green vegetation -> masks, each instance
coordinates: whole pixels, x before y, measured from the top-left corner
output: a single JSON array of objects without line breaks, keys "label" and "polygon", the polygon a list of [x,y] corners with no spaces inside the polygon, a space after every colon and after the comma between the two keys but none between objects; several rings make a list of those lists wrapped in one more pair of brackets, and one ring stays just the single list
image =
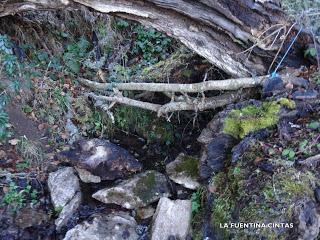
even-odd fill
[{"label": "green vegetation", "polygon": [[66,67],[66,72],[69,73],[74,74],[78,74],[80,71],[81,66],[81,62],[85,60],[87,57],[90,44],[89,43],[84,37],[81,37],[78,42],[70,44],[66,47],[66,51],[63,53],[63,57],[62,57]]},{"label": "green vegetation", "polygon": [[156,185],[156,179],[155,172],[153,171],[148,171],[145,176],[143,176],[137,181],[136,186],[133,190],[133,191],[135,195],[139,196],[140,199],[145,202],[148,202],[152,196],[153,196]]},{"label": "green vegetation", "polygon": [[191,197],[192,207],[192,214],[194,215],[198,214],[201,210],[202,206],[202,199],[205,192],[203,188],[198,188],[196,192],[193,193]]},{"label": "green vegetation", "polygon": [[199,159],[195,158],[196,157],[188,156],[187,155],[183,157],[182,162],[175,167],[175,170],[178,172],[184,172],[189,176],[193,178],[197,178],[199,174],[198,175],[199,169]]},{"label": "green vegetation", "polygon": [[[272,229],[254,230],[249,230],[244,235],[243,231],[235,229],[220,229],[219,224],[235,221],[240,222],[291,222],[293,215],[293,208],[298,201],[303,198],[307,198],[314,199],[313,186],[320,183],[313,172],[306,170],[299,170],[293,167],[287,167],[279,166],[272,176],[259,170],[254,164],[258,156],[256,152],[263,152],[260,146],[253,146],[235,166],[230,166],[226,172],[221,172],[215,175],[211,181],[211,185],[215,187],[215,200],[213,206],[212,222],[221,237],[226,238],[232,236],[236,239],[251,236],[253,240],[256,236],[263,237],[275,236],[279,233]],[[281,239],[286,239],[288,232],[284,232],[278,237]],[[278,158],[278,154],[274,154],[274,158]]]},{"label": "green vegetation", "polygon": [[5,194],[2,200],[2,205],[4,205],[11,209],[14,212],[18,211],[18,210],[26,205],[28,197],[34,205],[37,201],[37,197],[38,193],[34,188],[31,192],[31,186],[29,185],[25,188],[20,190],[20,188],[13,182],[11,182],[8,190]]},{"label": "green vegetation", "polygon": [[136,25],[134,30],[136,37],[132,51],[135,55],[136,54],[142,53],[143,59],[140,65],[144,65],[148,66],[156,63],[162,60],[167,58],[170,50],[170,46],[172,42],[171,38],[170,38],[163,34],[151,28],[147,29],[140,25]]},{"label": "green vegetation", "polygon": [[224,133],[229,134],[236,138],[243,138],[248,134],[255,131],[273,126],[278,122],[279,118],[278,114],[282,106],[290,108],[294,108],[294,102],[287,99],[280,99],[280,100],[262,103],[262,106],[259,107],[250,105],[241,109],[237,110],[232,110],[229,114],[224,123]]}]

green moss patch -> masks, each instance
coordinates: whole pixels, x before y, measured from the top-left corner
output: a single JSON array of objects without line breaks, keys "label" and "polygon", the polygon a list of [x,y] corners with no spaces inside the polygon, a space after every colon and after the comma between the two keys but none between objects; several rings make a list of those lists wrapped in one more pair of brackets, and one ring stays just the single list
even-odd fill
[{"label": "green moss patch", "polygon": [[283,98],[276,101],[266,102],[262,103],[262,106],[259,107],[251,105],[240,109],[232,110],[229,114],[225,120],[223,132],[227,134],[231,135],[236,138],[244,138],[248,134],[255,131],[273,126],[279,121],[279,113],[282,106],[290,108],[294,108],[294,102],[288,99]]},{"label": "green moss patch", "polygon": [[193,178],[197,178],[198,177],[199,165],[199,161],[197,158],[190,156],[184,156],[180,164],[176,165],[175,170],[175,171],[179,172],[183,172],[187,174],[187,176],[189,176]]},{"label": "green moss patch", "polygon": [[155,172],[151,171],[149,172],[147,172],[146,175],[141,177],[136,184],[136,186],[133,190],[133,191],[143,202],[147,202],[154,196],[154,192],[156,187],[156,179]]}]

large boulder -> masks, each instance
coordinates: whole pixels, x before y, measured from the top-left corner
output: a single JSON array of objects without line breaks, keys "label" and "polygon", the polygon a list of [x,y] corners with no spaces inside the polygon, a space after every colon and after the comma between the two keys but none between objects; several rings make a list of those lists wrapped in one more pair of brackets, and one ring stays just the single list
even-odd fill
[{"label": "large boulder", "polygon": [[92,195],[92,197],[102,202],[107,203],[112,203],[120,205],[125,208],[130,209],[134,209],[146,206],[158,200],[162,197],[168,197],[171,195],[166,178],[163,174],[155,171],[148,171],[143,173],[139,174],[128,180],[123,181],[113,187],[100,190]]},{"label": "large boulder", "polygon": [[67,224],[68,221],[73,215],[81,204],[81,196],[79,180],[77,176],[76,176],[72,167],[65,167],[49,174],[48,181],[48,185],[50,193],[52,203],[56,211],[60,211],[59,215],[55,222],[58,230],[62,227]]},{"label": "large boulder", "polygon": [[92,173],[92,174],[101,178],[101,180],[112,180],[125,178],[131,174],[142,170],[142,166],[134,156],[133,156],[126,150],[121,147],[106,140],[100,139],[93,139],[89,140],[80,140],[74,143],[72,147],[69,151],[60,152],[59,156],[68,160],[74,165],[81,169],[85,169]]},{"label": "large boulder", "polygon": [[166,171],[170,179],[178,184],[182,185],[186,188],[191,189],[195,189],[200,186],[200,185],[197,180],[199,176],[199,164],[200,160],[194,157],[185,155],[184,153],[180,153],[174,161],[166,165]]},{"label": "large boulder", "polygon": [[90,222],[86,221],[82,223],[77,225],[66,233],[64,240],[117,240],[138,240],[138,235],[136,232],[137,224],[134,218],[126,213],[122,212],[117,213],[113,213],[106,216],[97,216]]},{"label": "large boulder", "polygon": [[165,240],[173,238],[174,239],[186,239],[187,236],[190,230],[191,221],[192,213],[191,200],[177,200],[173,201],[163,196],[159,201],[155,215],[153,216],[153,220],[151,238],[153,240]]}]

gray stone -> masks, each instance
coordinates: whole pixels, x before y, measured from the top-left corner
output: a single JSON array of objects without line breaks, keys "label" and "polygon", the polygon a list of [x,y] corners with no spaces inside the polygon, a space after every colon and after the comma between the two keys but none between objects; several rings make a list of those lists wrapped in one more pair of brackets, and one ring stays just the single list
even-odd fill
[{"label": "gray stone", "polygon": [[67,222],[72,216],[80,205],[81,203],[81,196],[79,180],[75,174],[73,167],[65,167],[49,174],[48,181],[48,185],[50,193],[52,203],[55,209],[61,210],[59,215],[55,222],[58,230],[67,223]]},{"label": "gray stone", "polygon": [[98,176],[96,176],[91,173],[87,170],[82,168],[75,167],[76,170],[81,181],[87,183],[99,183],[101,182],[101,178]]},{"label": "gray stone", "polygon": [[128,176],[133,173],[141,171],[142,166],[135,157],[126,150],[121,147],[106,140],[100,139],[92,139],[90,140],[82,140],[75,142],[70,150],[59,153],[59,158],[65,159],[71,162],[74,166],[85,169],[91,172],[93,175],[98,176],[103,180],[112,180],[124,178]]},{"label": "gray stone", "polygon": [[166,177],[162,174],[158,172],[154,171],[148,171],[137,175],[130,179],[121,182],[113,187],[100,190],[92,195],[92,197],[102,202],[107,203],[113,203],[121,206],[127,209],[135,209],[146,206],[158,200],[162,197],[169,197],[170,193],[167,182]]},{"label": "gray stone", "polygon": [[191,189],[195,189],[200,186],[200,185],[197,180],[199,176],[199,162],[200,160],[194,157],[188,156],[187,157],[184,153],[180,153],[174,161],[166,165],[166,171],[170,179],[178,184],[182,185],[186,188]]},{"label": "gray stone", "polygon": [[314,192],[316,201],[318,202],[316,203],[320,203],[320,187],[317,187]]},{"label": "gray stone", "polygon": [[173,201],[169,199],[164,197],[165,198],[161,198],[158,204],[155,215],[153,217],[153,221],[151,235],[151,240],[167,240],[170,236],[174,236],[178,239],[186,239],[187,236],[190,230],[192,211],[191,204],[191,200],[177,200]]},{"label": "gray stone", "polygon": [[309,81],[303,78],[299,77],[292,77],[289,81],[294,85],[300,87],[302,87],[306,89],[309,87]]},{"label": "gray stone", "polygon": [[316,205],[313,201],[309,200],[306,199],[297,204],[295,208],[295,212],[298,224],[298,229],[299,239],[308,240],[312,240],[316,239],[320,232],[320,216],[318,212],[317,211]]},{"label": "gray stone", "polygon": [[304,91],[298,90],[299,91],[295,91],[292,95],[292,98],[297,100],[301,100],[314,99],[318,97],[318,92],[315,90],[308,90]]},{"label": "gray stone", "polygon": [[77,225],[66,233],[64,240],[125,240],[137,240],[138,236],[136,232],[137,224],[134,218],[126,213],[123,212],[113,213],[106,216],[95,216],[91,223],[87,221]]}]

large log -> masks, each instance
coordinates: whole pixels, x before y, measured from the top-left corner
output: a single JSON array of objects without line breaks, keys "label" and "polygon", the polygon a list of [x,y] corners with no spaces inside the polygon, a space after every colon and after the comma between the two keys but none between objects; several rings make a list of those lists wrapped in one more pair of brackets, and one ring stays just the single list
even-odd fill
[{"label": "large log", "polygon": [[[240,77],[262,75],[267,73],[269,67],[281,44],[283,36],[287,33],[292,23],[288,19],[286,15],[282,10],[276,0],[149,0],[46,0],[8,0],[0,2],[0,17],[29,10],[40,10],[74,8],[84,5],[100,12],[109,14],[137,21],[147,26],[155,28],[180,41],[187,46],[233,77]],[[304,44],[312,42],[312,38],[304,32],[298,39],[288,59],[288,64],[301,64],[302,60],[301,48]],[[296,31],[294,26],[284,45],[284,49]],[[245,50],[256,44],[255,48],[249,54]],[[256,41],[262,39],[271,33],[275,33],[264,41]]]}]

